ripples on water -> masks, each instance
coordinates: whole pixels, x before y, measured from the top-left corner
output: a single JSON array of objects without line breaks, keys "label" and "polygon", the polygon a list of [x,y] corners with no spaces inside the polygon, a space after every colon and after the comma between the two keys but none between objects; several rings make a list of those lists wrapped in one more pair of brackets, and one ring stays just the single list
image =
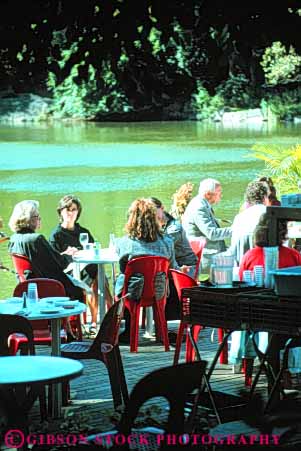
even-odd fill
[{"label": "ripples on water", "polygon": [[[42,231],[47,237],[57,222],[56,205],[61,196],[71,192],[80,197],[84,208],[81,221],[106,246],[110,232],[122,235],[128,206],[135,198],[152,195],[161,199],[168,210],[171,203],[171,196],[181,184],[191,180],[195,185],[195,193],[199,182],[202,178],[213,177],[221,180],[223,187],[223,200],[216,209],[218,216],[231,220],[241,204],[245,187],[262,169],[262,163],[249,157],[248,151],[254,144],[263,143],[291,146],[298,142],[301,127],[280,127],[269,130],[266,125],[246,128],[227,128],[217,125],[209,127],[193,122],[177,122],[158,123],[118,124],[84,124],[51,126],[44,124],[36,126],[0,127],[0,151],[1,155],[0,184],[0,214],[5,220],[4,230],[9,233],[7,222],[15,203],[30,198],[39,200],[42,217]],[[0,290],[0,298],[14,287],[15,280],[0,272],[6,282]],[[5,264],[11,264],[2,244],[1,257]]]}]

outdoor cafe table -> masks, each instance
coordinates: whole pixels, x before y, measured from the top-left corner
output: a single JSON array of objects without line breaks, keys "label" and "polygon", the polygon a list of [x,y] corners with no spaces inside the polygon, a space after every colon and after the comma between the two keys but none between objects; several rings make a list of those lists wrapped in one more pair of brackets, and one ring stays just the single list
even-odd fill
[{"label": "outdoor cafe table", "polygon": [[[225,329],[226,333],[224,340],[220,345],[207,373],[209,379],[214,369],[219,355],[227,337],[235,330],[244,330],[252,332],[264,331],[269,333],[269,346],[263,356],[265,361],[269,363],[275,375],[279,374],[280,362],[280,346],[290,338],[301,336],[301,303],[299,299],[293,298],[279,298],[270,290],[263,290],[256,292],[239,293],[234,297],[232,293],[221,297],[220,293],[207,291],[198,287],[194,287],[182,290],[182,309],[183,320],[190,325],[201,325],[211,327],[221,327]],[[273,389],[274,400],[279,399],[279,386]],[[200,359],[196,343],[191,335],[192,343]],[[269,380],[268,392],[271,392],[274,382]],[[250,392],[253,392],[258,379],[256,376]]]},{"label": "outdoor cafe table", "polygon": [[[113,279],[115,278],[114,264],[120,260],[116,252],[112,249],[109,248],[99,249],[99,255],[95,255],[94,251],[79,251],[73,259],[74,263],[76,263],[74,275],[76,278],[80,278],[80,264],[96,264],[98,268],[98,294],[99,316],[100,325],[101,324],[106,312],[105,291],[105,271],[104,267],[107,263],[112,265]],[[114,280],[113,281],[113,289],[114,287]]]},{"label": "outdoor cafe table", "polygon": [[[52,306],[47,308],[38,301],[34,307],[29,306],[25,315],[24,316],[29,320],[50,320],[51,324],[51,335],[52,339],[51,344],[51,352],[52,356],[60,356],[60,349],[61,339],[60,335],[61,325],[61,319],[67,317],[81,314],[86,310],[86,306],[84,303],[77,301],[69,301],[74,303],[74,308],[70,309]],[[58,418],[61,414],[61,408],[62,404],[61,389],[60,385],[53,385],[53,416]],[[16,314],[22,310],[22,299],[19,303],[11,302],[8,300],[1,301],[0,306],[0,313],[11,314]],[[59,301],[58,296],[55,301]]]},{"label": "outdoor cafe table", "polygon": [[[78,361],[60,357],[38,356],[11,356],[7,357],[0,357],[0,391],[2,398],[6,400],[15,420],[21,416],[22,423],[27,429],[27,416],[41,389],[44,385],[65,382],[77,377],[81,375],[83,371],[83,365]],[[24,387],[21,393],[25,393],[26,386],[31,388],[26,395],[25,399],[21,399],[17,395],[19,387]],[[19,438],[22,438],[20,434]]]}]

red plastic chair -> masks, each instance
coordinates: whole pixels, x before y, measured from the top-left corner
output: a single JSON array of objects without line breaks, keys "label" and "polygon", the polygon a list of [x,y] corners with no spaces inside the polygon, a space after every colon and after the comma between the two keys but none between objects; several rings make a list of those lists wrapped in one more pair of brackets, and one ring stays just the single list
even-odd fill
[{"label": "red plastic chair", "polygon": [[[193,278],[186,274],[178,270],[170,269],[169,271],[173,279],[174,284],[177,291],[178,297],[180,302],[182,302],[182,289],[197,286],[197,282]],[[179,326],[176,343],[176,347],[175,351],[173,364],[175,365],[178,364],[181,347],[183,335],[185,330],[188,326],[188,324],[182,321],[181,321]],[[195,356],[195,352],[190,341],[187,333],[186,340],[186,363],[194,361]],[[201,326],[194,326],[193,331],[193,336],[195,341],[197,341],[199,333],[202,328]]]},{"label": "red plastic chair", "polygon": [[[19,254],[13,253],[11,255],[13,264],[16,272],[17,276],[19,282],[24,282],[29,279],[36,278],[33,271],[32,265],[30,261],[27,256]],[[82,340],[82,332],[81,325],[80,316],[70,316],[69,319],[73,331],[76,331],[79,339]],[[61,293],[57,294],[51,294],[39,295],[39,297],[60,296],[66,296],[64,286],[64,294]]]},{"label": "red plastic chair", "polygon": [[191,239],[190,238],[189,243],[193,251],[197,258],[197,262],[194,276],[193,276],[196,281],[198,280],[199,270],[200,265],[203,251],[207,241],[205,237],[200,237],[198,238]]},{"label": "red plastic chair", "polygon": [[169,261],[166,257],[152,256],[144,256],[130,260],[127,264],[125,272],[125,279],[122,296],[126,296],[128,293],[128,283],[131,276],[138,273],[144,275],[144,284],[141,299],[138,301],[132,299],[128,296],[125,302],[125,305],[128,309],[131,317],[130,338],[130,352],[138,352],[138,338],[139,326],[140,308],[153,306],[157,339],[162,337],[165,351],[169,351],[169,344],[167,326],[165,317],[166,291],[161,299],[156,300],[155,295],[155,275],[160,272],[165,273],[167,284],[168,278]]},{"label": "red plastic chair", "polygon": [[30,278],[33,278],[34,276],[31,263],[27,256],[13,253],[11,255],[13,264],[18,278],[19,282],[23,282],[29,277],[25,277],[30,274]]},{"label": "red plastic chair", "polygon": [[[36,282],[38,289],[39,298],[55,296],[65,296],[65,290],[62,283],[53,279],[35,278],[37,279],[30,279],[20,283],[15,287],[13,295],[16,296],[21,297],[24,291],[27,292],[27,287],[30,282]],[[39,345],[49,345],[52,339],[49,328],[48,320],[36,320],[30,321],[33,327],[34,339],[34,344]],[[13,356],[15,355],[21,345],[27,344],[28,340],[25,336],[15,334],[12,335],[10,344]],[[65,331],[62,331],[61,336],[62,340],[66,342],[66,335]]]}]

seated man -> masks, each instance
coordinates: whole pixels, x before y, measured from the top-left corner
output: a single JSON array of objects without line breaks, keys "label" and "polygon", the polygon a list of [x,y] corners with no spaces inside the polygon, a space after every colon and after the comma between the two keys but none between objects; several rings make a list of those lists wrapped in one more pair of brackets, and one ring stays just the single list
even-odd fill
[{"label": "seated man", "polygon": [[214,179],[208,178],[200,182],[198,195],[191,200],[186,209],[183,218],[182,223],[188,239],[203,236],[207,239],[206,245],[203,251],[201,267],[203,272],[209,272],[212,255],[226,251],[225,238],[231,237],[232,231],[231,227],[221,228],[215,217],[212,209],[212,205],[216,204],[221,200],[222,190],[220,182]]}]

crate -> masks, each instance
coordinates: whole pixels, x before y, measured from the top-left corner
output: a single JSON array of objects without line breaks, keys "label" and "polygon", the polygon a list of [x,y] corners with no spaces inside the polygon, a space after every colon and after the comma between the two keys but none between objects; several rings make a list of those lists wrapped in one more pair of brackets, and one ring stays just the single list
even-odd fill
[{"label": "crate", "polygon": [[299,193],[295,193],[297,194],[290,194],[282,195],[281,198],[281,205],[282,207],[286,207],[301,208],[301,194]]},{"label": "crate", "polygon": [[240,295],[237,306],[242,328],[254,331],[266,331],[271,333],[282,334],[292,336],[297,336],[301,335],[301,300],[298,302],[294,301],[290,298],[279,297],[274,294],[255,294],[249,293]]},{"label": "crate", "polygon": [[[255,287],[247,287],[214,288],[210,289],[207,287],[195,287],[183,289],[182,294],[183,299],[189,299],[189,322],[192,324],[196,324],[211,327],[239,330],[241,324],[237,305],[239,297],[244,291],[263,292]],[[185,312],[185,321],[188,320],[187,312]]]},{"label": "crate", "polygon": [[275,286],[275,292],[280,296],[287,296],[300,297],[301,293],[301,266],[295,266],[293,267],[289,267],[275,270],[270,272],[274,276]]}]

